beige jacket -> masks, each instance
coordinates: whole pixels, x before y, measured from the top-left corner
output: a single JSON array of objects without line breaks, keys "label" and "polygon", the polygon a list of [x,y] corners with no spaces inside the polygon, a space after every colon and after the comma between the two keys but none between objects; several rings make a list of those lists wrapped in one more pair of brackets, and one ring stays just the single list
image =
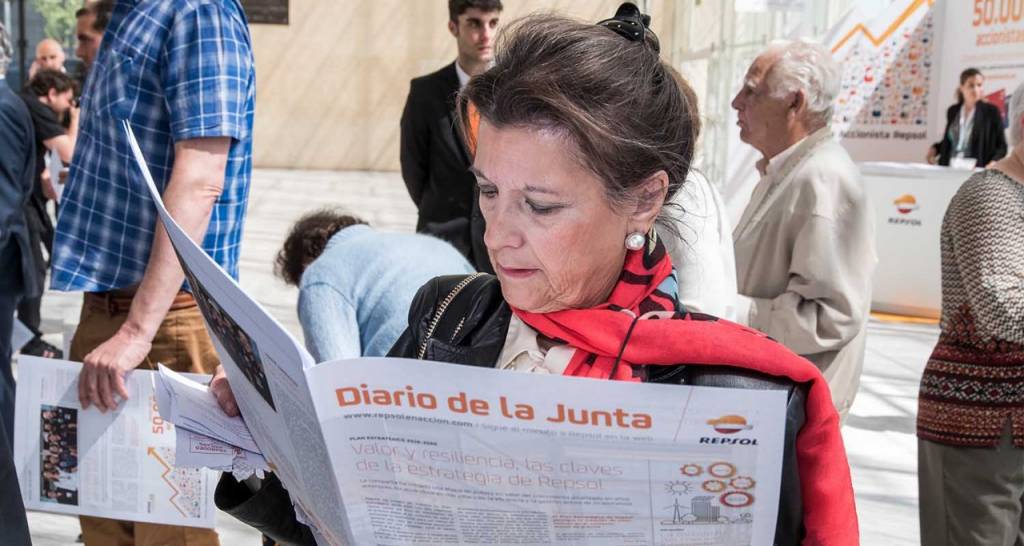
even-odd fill
[{"label": "beige jacket", "polygon": [[828,380],[837,409],[844,416],[853,402],[859,384],[865,349],[865,331],[871,302],[871,278],[877,262],[873,218],[858,169],[843,148],[833,139],[830,129],[824,127],[774,159],[755,188],[752,197],[733,233],[739,293],[748,298],[749,313],[739,304],[739,320],[767,334],[817,365]]}]

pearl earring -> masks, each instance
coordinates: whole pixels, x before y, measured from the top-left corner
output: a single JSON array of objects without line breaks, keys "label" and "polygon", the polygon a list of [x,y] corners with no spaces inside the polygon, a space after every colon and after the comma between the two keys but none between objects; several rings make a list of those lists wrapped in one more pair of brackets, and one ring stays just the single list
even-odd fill
[{"label": "pearl earring", "polygon": [[627,236],[625,243],[625,247],[629,250],[635,251],[643,248],[646,243],[646,234],[639,232],[633,232]]}]

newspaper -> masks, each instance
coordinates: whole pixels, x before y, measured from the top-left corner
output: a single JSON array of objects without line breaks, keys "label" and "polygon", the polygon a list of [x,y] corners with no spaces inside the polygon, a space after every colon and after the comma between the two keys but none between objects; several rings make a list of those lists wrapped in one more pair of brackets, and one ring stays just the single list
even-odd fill
[{"label": "newspaper", "polygon": [[365,359],[321,365],[308,372],[323,433],[331,447],[331,462],[356,544],[428,543],[433,544],[511,543],[516,544],[770,544],[776,520],[782,450],[784,393],[723,390],[666,385],[644,385],[498,372],[491,369],[392,359]]},{"label": "newspaper", "polygon": [[177,433],[175,465],[180,468],[206,468],[231,473],[241,480],[255,474],[261,478],[268,467],[243,420],[239,417],[229,417],[221,409],[206,385],[174,371],[160,364],[157,373],[153,375],[155,397],[160,414],[165,420],[175,424]]},{"label": "newspaper", "polygon": [[55,193],[55,200],[58,206],[61,200],[63,191],[66,185],[66,181],[68,173],[68,168],[64,164],[57,152],[51,150],[46,152],[45,159],[45,163],[49,172],[51,183]]},{"label": "newspaper", "polygon": [[81,367],[80,363],[22,355],[19,359],[14,456],[24,503],[27,509],[155,523],[211,528],[215,526],[213,496],[217,474],[209,470],[175,468],[176,430],[158,414],[150,376],[155,372],[140,370],[131,373],[126,382],[131,396],[114,412],[102,413],[94,407],[83,411],[78,399],[77,382]]},{"label": "newspaper", "polygon": [[33,331],[19,319],[16,316],[13,320],[13,325],[10,345],[12,353],[17,353],[35,337],[35,335]]},{"label": "newspaper", "polygon": [[157,402],[162,416],[180,426],[252,452],[260,451],[243,420],[239,417],[230,417],[223,412],[207,386],[197,381],[192,380],[162,365],[158,365],[158,373],[153,377]]},{"label": "newspaper", "polygon": [[198,303],[246,423],[268,466],[287,487],[293,499],[328,542],[338,544],[349,535],[339,490],[334,485],[328,448],[322,433],[305,372],[316,364],[308,352],[271,316],[245,293],[175,222],[164,207],[140,149],[128,122],[123,124],[145,184],[151,194],[161,222],[177,254],[190,288]]},{"label": "newspaper", "polygon": [[191,431],[181,427],[177,427],[176,468],[206,468],[232,474],[236,480],[241,481],[254,475],[262,480],[269,469],[266,461],[261,454],[242,449],[225,442]]},{"label": "newspaper", "polygon": [[578,378],[502,372],[491,369],[400,359],[359,359],[316,364],[302,346],[186,235],[164,208],[129,126],[125,124],[139,167],[206,322],[253,440],[291,495],[300,518],[312,527],[321,544],[562,544],[765,545],[773,543],[780,486],[786,397],[783,392],[607,382]]}]

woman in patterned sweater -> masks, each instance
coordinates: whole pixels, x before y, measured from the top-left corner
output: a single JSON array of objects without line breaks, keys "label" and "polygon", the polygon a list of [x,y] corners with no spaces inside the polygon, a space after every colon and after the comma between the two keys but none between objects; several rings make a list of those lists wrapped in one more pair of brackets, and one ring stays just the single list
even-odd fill
[{"label": "woman in patterned sweater", "polygon": [[1024,137],[1024,84],[1013,93],[1010,117],[1014,147],[1008,157],[973,175],[958,191],[945,214],[941,236],[942,262],[942,309],[941,336],[926,367],[921,381],[917,427],[918,439],[921,541],[927,545],[1020,545],[1024,530],[1022,503],[1024,496]]}]

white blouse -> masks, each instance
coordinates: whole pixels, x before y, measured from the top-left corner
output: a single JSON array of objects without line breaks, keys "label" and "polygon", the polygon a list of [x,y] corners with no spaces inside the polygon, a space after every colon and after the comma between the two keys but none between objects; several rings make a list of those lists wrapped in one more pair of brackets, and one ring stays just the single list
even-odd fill
[{"label": "white blouse", "polygon": [[503,348],[496,362],[496,369],[535,373],[562,375],[574,355],[575,349],[567,345],[558,344],[551,340],[541,335],[513,313],[510,322],[508,332]]}]

